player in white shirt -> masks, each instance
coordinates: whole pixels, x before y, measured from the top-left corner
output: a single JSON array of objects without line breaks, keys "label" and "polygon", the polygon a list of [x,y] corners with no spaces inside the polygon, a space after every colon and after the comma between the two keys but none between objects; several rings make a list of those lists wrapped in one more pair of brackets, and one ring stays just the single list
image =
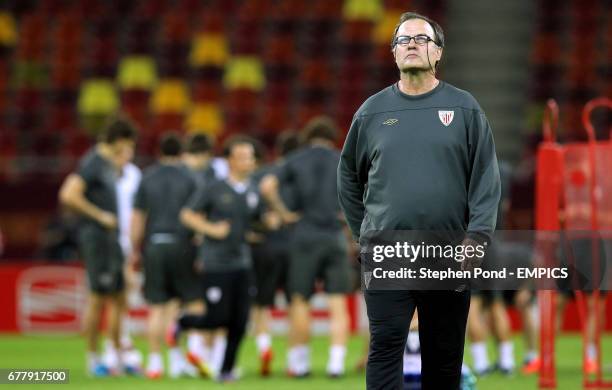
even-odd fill
[{"label": "player in white shirt", "polygon": [[[119,240],[125,259],[128,259],[131,252],[131,246],[129,236],[131,217],[134,197],[142,176],[141,171],[135,164],[129,162],[123,167],[121,176],[117,182],[116,191],[117,195]],[[122,324],[121,347],[121,357],[127,373],[137,373],[141,372],[142,355],[138,350],[134,348],[130,334],[129,316],[127,310],[123,315]],[[126,263],[125,273],[127,292],[127,303],[126,308],[144,305],[144,301],[140,292],[143,280],[140,272],[135,270],[132,265]],[[113,366],[112,361],[113,357],[118,355],[111,350],[113,347],[108,339],[105,344],[104,360],[109,366]]]}]

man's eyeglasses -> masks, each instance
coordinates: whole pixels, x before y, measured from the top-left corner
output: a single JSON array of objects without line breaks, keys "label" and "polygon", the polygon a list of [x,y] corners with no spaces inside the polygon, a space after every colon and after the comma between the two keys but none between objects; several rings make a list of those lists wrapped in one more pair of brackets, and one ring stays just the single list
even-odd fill
[{"label": "man's eyeglasses", "polygon": [[399,45],[404,47],[409,45],[410,41],[414,39],[415,44],[421,46],[425,45],[426,44],[431,41],[432,41],[436,42],[431,38],[428,36],[424,34],[418,34],[420,35],[412,36],[405,35],[397,36],[394,40],[394,45]]}]

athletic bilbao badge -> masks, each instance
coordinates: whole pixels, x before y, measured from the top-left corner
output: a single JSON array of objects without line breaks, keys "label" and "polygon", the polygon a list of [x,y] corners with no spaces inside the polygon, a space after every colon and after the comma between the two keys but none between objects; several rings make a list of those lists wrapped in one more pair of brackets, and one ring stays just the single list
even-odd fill
[{"label": "athletic bilbao badge", "polygon": [[454,111],[444,111],[440,110],[439,112],[438,110],[439,117],[441,121],[444,126],[449,126],[453,119],[454,115]]}]

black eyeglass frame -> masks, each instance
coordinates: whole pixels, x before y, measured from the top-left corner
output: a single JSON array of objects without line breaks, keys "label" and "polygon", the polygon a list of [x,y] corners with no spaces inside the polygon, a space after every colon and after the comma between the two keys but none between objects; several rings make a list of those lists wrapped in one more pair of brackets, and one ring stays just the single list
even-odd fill
[{"label": "black eyeglass frame", "polygon": [[[408,46],[413,39],[415,44],[419,46],[423,46],[430,42],[434,42],[435,44],[439,46],[435,40],[425,34],[417,34],[419,35],[412,36],[406,35],[402,35],[395,37],[392,43],[392,47],[397,45],[404,46]],[[404,44],[404,42],[400,43],[399,40],[401,39],[408,39]],[[421,42],[418,41],[421,40]]]}]

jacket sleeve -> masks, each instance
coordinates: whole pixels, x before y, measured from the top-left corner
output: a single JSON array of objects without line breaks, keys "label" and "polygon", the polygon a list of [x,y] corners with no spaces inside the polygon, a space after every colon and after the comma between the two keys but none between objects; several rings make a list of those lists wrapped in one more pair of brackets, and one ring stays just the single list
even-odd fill
[{"label": "jacket sleeve", "polygon": [[367,182],[369,163],[367,152],[367,143],[362,128],[363,120],[356,114],[350,128],[343,147],[340,158],[337,177],[338,197],[341,209],[344,214],[354,239],[358,240],[365,211],[365,207],[363,201],[363,197]]},{"label": "jacket sleeve", "polygon": [[495,228],[501,193],[501,182],[492,131],[485,115],[480,111],[475,111],[471,123],[469,131],[471,140],[470,145],[470,157],[471,169],[469,181],[468,196],[469,217],[468,228],[468,237],[472,238],[479,242],[490,241]]}]

